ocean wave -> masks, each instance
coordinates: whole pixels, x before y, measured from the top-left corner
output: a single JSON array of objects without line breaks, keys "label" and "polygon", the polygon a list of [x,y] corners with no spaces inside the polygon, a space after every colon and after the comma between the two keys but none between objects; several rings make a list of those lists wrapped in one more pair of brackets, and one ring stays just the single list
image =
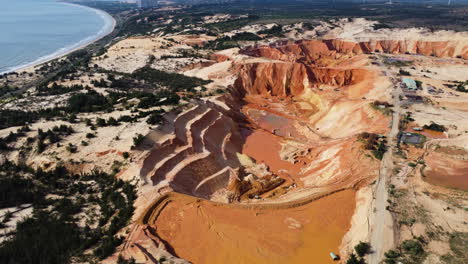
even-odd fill
[{"label": "ocean wave", "polygon": [[68,3],[62,3],[60,4],[68,5],[92,11],[98,15],[105,23],[103,27],[96,33],[81,40],[73,44],[59,49],[50,54],[40,57],[30,62],[27,62],[17,66],[10,67],[2,71],[0,67],[0,74],[2,74],[17,71],[21,69],[41,64],[46,62],[63,56],[71,52],[81,48],[90,44],[111,33],[115,25],[115,21],[112,16],[105,12],[101,10],[96,9],[80,5]]}]

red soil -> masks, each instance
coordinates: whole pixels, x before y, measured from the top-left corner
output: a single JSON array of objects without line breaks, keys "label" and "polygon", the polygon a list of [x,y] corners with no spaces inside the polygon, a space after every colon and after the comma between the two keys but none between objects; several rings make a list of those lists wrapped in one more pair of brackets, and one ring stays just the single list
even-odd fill
[{"label": "red soil", "polygon": [[169,241],[176,255],[189,260],[195,264],[222,264],[229,263],[244,264],[307,263],[334,263],[329,256],[329,252],[337,252],[343,236],[350,226],[350,220],[354,210],[355,202],[355,195],[354,191],[349,190],[336,193],[307,204],[292,208],[282,208],[278,204],[275,209],[250,209],[234,206],[217,204],[184,196],[174,196],[160,213],[156,220],[151,224],[156,230],[161,239]]},{"label": "red soil", "polygon": [[446,187],[459,189],[463,190],[468,191],[468,161],[464,160],[457,160],[446,156],[440,153],[433,152],[426,156],[425,161],[427,166],[423,172],[425,181],[435,185]]},{"label": "red soil", "polygon": [[114,153],[117,151],[114,149],[110,149],[112,150],[109,150],[101,152],[96,152],[96,156],[99,157],[105,156],[106,155],[110,153]]}]

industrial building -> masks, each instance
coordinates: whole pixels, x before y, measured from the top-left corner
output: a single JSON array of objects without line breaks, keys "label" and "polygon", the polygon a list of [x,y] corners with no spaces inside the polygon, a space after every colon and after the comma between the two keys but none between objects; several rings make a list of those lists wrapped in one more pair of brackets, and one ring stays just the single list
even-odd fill
[{"label": "industrial building", "polygon": [[409,90],[413,90],[412,91],[417,90],[417,84],[415,80],[408,78],[402,78],[402,81],[404,85],[404,89],[405,88]]},{"label": "industrial building", "polygon": [[420,144],[424,143],[425,139],[426,138],[422,135],[417,133],[411,133],[403,132],[405,133],[400,133],[398,137],[400,143],[401,142],[409,144]]}]

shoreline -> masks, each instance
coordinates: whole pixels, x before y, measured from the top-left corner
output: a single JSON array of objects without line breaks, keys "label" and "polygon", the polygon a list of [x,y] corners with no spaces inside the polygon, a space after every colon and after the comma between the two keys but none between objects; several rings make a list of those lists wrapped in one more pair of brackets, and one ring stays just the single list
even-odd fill
[{"label": "shoreline", "polygon": [[102,18],[105,22],[104,26],[95,34],[80,40],[74,44],[64,47],[58,49],[50,54],[41,57],[31,62],[16,66],[12,67],[12,68],[2,72],[0,72],[0,75],[15,72],[32,70],[34,67],[65,56],[77,50],[84,48],[89,45],[105,37],[114,31],[117,22],[110,14],[102,10],[82,5],[71,3],[64,2],[60,2],[60,3],[77,7],[90,10],[95,13]]}]

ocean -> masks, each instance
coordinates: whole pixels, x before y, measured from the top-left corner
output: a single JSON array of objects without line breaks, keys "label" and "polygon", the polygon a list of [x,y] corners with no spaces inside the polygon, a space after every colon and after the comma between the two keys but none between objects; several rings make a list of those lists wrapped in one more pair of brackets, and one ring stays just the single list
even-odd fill
[{"label": "ocean", "polygon": [[65,3],[52,0],[0,0],[0,73],[12,71],[52,59],[93,41],[111,32],[114,25],[114,21],[111,16],[102,11],[82,6]]}]

